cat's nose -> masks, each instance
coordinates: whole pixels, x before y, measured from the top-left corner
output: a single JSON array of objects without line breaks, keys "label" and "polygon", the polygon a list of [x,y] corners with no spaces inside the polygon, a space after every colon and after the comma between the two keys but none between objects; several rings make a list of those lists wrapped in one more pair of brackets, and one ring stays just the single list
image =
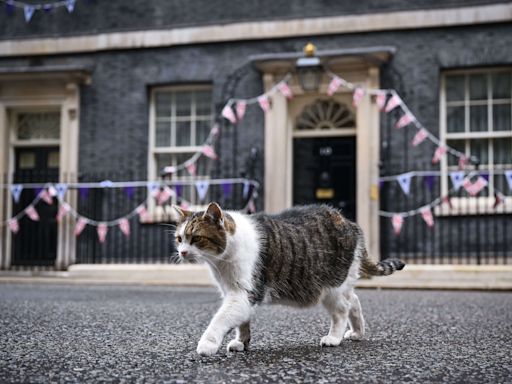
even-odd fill
[{"label": "cat's nose", "polygon": [[182,251],[180,252],[181,256],[186,257],[187,256],[189,252],[187,251]]}]

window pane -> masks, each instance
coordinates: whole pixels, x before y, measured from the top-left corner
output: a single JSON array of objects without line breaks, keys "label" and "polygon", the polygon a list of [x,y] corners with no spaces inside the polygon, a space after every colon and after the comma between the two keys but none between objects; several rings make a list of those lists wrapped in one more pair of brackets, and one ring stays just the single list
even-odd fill
[{"label": "window pane", "polygon": [[200,120],[196,122],[196,145],[202,145],[206,140],[210,132],[211,128],[211,124],[210,120],[205,121],[201,120]]},{"label": "window pane", "polygon": [[488,131],[487,110],[487,106],[470,106],[470,131]]},{"label": "window pane", "polygon": [[50,168],[59,168],[60,158],[60,154],[59,150],[55,150],[48,153],[47,163],[47,167]]},{"label": "window pane", "polygon": [[156,116],[159,117],[171,117],[172,98],[172,94],[169,92],[157,92],[156,95]]},{"label": "window pane", "polygon": [[493,140],[493,148],[494,164],[512,164],[512,138],[501,138]]},{"label": "window pane", "polygon": [[470,100],[487,100],[487,75],[470,75],[469,80],[469,92]]},{"label": "window pane", "polygon": [[156,122],[156,126],[155,145],[157,147],[167,147],[171,145],[171,135],[170,122]]},{"label": "window pane", "polygon": [[176,122],[176,146],[188,146],[192,145],[191,140],[191,125],[190,121],[186,121],[182,122]]},{"label": "window pane", "polygon": [[446,95],[447,101],[464,101],[464,75],[458,75],[454,76],[446,76]]},{"label": "window pane", "polygon": [[17,137],[19,140],[58,139],[60,138],[60,112],[32,112],[28,113],[19,113],[17,116]]},{"label": "window pane", "polygon": [[486,139],[473,139],[475,140],[470,140],[470,152],[471,156],[475,156],[479,159],[480,165],[484,165],[488,164],[489,160],[488,153],[488,140]]},{"label": "window pane", "polygon": [[501,73],[492,75],[493,97],[495,99],[509,99],[512,97],[511,92],[512,87],[511,86],[511,73]]},{"label": "window pane", "polygon": [[172,159],[172,155],[166,154],[157,154],[156,157],[157,171],[157,175],[167,166],[169,166],[174,165]]},{"label": "window pane", "polygon": [[[462,153],[465,153],[465,140],[447,140],[447,145],[457,150]],[[448,165],[451,166],[457,166],[458,164],[458,160],[459,159],[454,156],[448,155],[447,157]]]},{"label": "window pane", "polygon": [[464,112],[465,108],[462,106],[458,107],[447,107],[447,132],[464,132],[465,128],[464,119]]},{"label": "window pane", "polygon": [[177,92],[176,95],[176,116],[190,116],[191,114],[191,110],[192,92]]},{"label": "window pane", "polygon": [[505,104],[503,105],[493,105],[493,127],[494,131],[508,131],[512,130],[511,115],[511,104]]},{"label": "window pane", "polygon": [[196,115],[201,116],[210,116],[212,112],[212,107],[211,92],[207,91],[197,91],[195,97],[196,95]]}]

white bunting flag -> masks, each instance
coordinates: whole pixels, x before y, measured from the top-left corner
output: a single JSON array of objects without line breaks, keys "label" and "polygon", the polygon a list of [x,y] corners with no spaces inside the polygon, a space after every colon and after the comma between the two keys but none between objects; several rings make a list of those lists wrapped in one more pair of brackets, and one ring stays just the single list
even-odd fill
[{"label": "white bunting flag", "polygon": [[108,230],[108,227],[106,223],[99,223],[97,229],[98,238],[100,242],[100,243],[104,243],[105,241]]},{"label": "white bunting flag", "polygon": [[8,221],[9,228],[13,234],[14,234],[18,233],[19,229],[19,223],[17,219],[15,218],[13,218]]},{"label": "white bunting flag", "polygon": [[10,186],[11,193],[16,204],[17,202],[18,204],[21,195],[22,189],[23,191],[23,186],[19,184],[14,184]]},{"label": "white bunting flag", "polygon": [[27,23],[30,22],[31,18],[32,18],[35,11],[35,7],[31,5],[24,5],[24,14],[25,20]]},{"label": "white bunting flag", "polygon": [[29,205],[26,209],[25,207],[25,212],[30,219],[34,221],[39,221],[40,218],[38,213],[36,210],[33,205]]},{"label": "white bunting flag", "polygon": [[458,191],[462,185],[464,181],[465,174],[464,171],[458,171],[456,172],[450,172],[449,174],[451,181],[453,185],[454,191]]},{"label": "white bunting flag", "polygon": [[66,184],[58,184],[55,186],[55,190],[56,188],[58,198],[62,200],[64,197],[68,188],[68,185]]},{"label": "white bunting flag", "polygon": [[239,121],[242,120],[245,114],[247,105],[245,101],[241,100],[236,102],[236,116]]},{"label": "white bunting flag", "polygon": [[172,189],[167,186],[164,186],[162,190],[159,193],[157,199],[158,204],[161,205],[165,204],[169,199],[169,198],[175,194],[175,193]]},{"label": "white bunting flag", "polygon": [[195,176],[196,174],[197,168],[195,163],[191,163],[187,165],[186,164],[186,168],[190,175]]},{"label": "white bunting flag", "polygon": [[176,173],[177,169],[175,166],[168,166],[164,167],[164,170],[163,170],[165,174],[172,174]]},{"label": "white bunting flag", "polygon": [[395,235],[399,235],[401,231],[403,223],[404,220],[402,216],[398,214],[394,214],[391,220],[393,228]]},{"label": "white bunting flag", "polygon": [[329,96],[333,96],[333,95],[342,84],[343,83],[341,79],[340,78],[335,76],[336,77],[333,77],[329,84],[328,88],[327,93]]},{"label": "white bunting flag", "polygon": [[283,81],[279,83],[277,87],[280,92],[289,100],[290,100],[293,98],[293,94],[291,89],[287,83]]},{"label": "white bunting flag", "polygon": [[381,112],[383,110],[386,104],[387,98],[387,92],[381,91],[379,91],[376,96],[376,99],[375,99],[377,106]]},{"label": "white bunting flag", "polygon": [[39,195],[40,199],[44,201],[46,204],[51,205],[53,204],[53,199],[48,191],[49,190],[43,189],[40,193]]},{"label": "white bunting flag", "polygon": [[149,221],[149,217],[148,212],[145,206],[144,205],[140,205],[140,206],[136,208],[136,212],[139,216],[140,220],[144,222]]},{"label": "white bunting flag", "polygon": [[436,150],[432,159],[432,164],[436,164],[439,163],[443,155],[444,155],[447,153],[447,149],[445,146],[441,145],[442,146],[438,146]]},{"label": "white bunting flag", "polygon": [[155,182],[148,182],[147,187],[149,195],[154,198],[157,198],[160,192],[160,187],[159,183]]},{"label": "white bunting flag", "polygon": [[75,4],[75,0],[66,0],[65,5],[68,12],[71,13],[74,11]]},{"label": "white bunting flag", "polygon": [[105,180],[100,182],[100,186],[103,188],[111,188],[113,186],[113,182],[110,180]]},{"label": "white bunting flag", "polygon": [[473,183],[472,184],[470,180],[466,178],[463,183],[463,186],[470,196],[475,196],[484,188],[488,185],[488,183],[486,179],[480,176],[479,176],[477,180]]},{"label": "white bunting flag", "polygon": [[469,160],[467,156],[463,155],[459,158],[458,164],[458,168],[462,170],[463,169],[469,164]]},{"label": "white bunting flag", "polygon": [[209,181],[205,180],[199,180],[198,182],[197,180],[195,184],[200,201],[202,201],[205,199],[209,186]]},{"label": "white bunting flag", "polygon": [[223,108],[222,112],[222,116],[234,124],[237,120],[235,115],[232,109],[230,104],[228,104]]},{"label": "white bunting flag", "polygon": [[385,110],[386,113],[388,113],[400,105],[401,105],[402,102],[400,98],[395,94],[393,94],[393,95],[389,100],[386,105]]},{"label": "white bunting flag", "polygon": [[512,191],[512,170],[508,170],[504,172],[505,177],[507,181],[509,189]]},{"label": "white bunting flag", "polygon": [[408,125],[413,122],[414,119],[413,118],[410,114],[406,113],[399,119],[395,126],[395,128],[399,129],[404,127]]},{"label": "white bunting flag", "polygon": [[82,232],[87,224],[87,222],[84,218],[80,217],[76,223],[74,231],[75,236],[79,236]]},{"label": "white bunting flag", "polygon": [[262,95],[257,98],[257,99],[260,106],[265,113],[269,111],[271,107],[269,98],[265,95]]},{"label": "white bunting flag", "polygon": [[56,188],[52,185],[50,187],[49,185],[48,192],[51,197],[56,197],[58,194],[58,192]]},{"label": "white bunting flag", "polygon": [[202,153],[206,156],[212,159],[218,159],[218,157],[214,150],[214,148],[210,145],[206,145],[202,147]]},{"label": "white bunting flag", "polygon": [[356,109],[359,106],[364,97],[365,93],[364,89],[360,88],[356,88],[354,91],[353,96],[353,105]]},{"label": "white bunting flag", "polygon": [[120,220],[119,218],[118,224],[121,231],[126,237],[129,237],[130,235],[130,227],[129,222],[127,218],[121,218]]},{"label": "white bunting flag", "polygon": [[66,204],[64,203],[60,205],[59,208],[58,212],[56,216],[56,220],[60,223],[69,210],[69,206]]},{"label": "white bunting flag", "polygon": [[421,143],[428,137],[428,133],[426,129],[422,128],[416,133],[412,141],[412,146],[416,147],[417,146]]},{"label": "white bunting flag", "polygon": [[210,131],[210,134],[213,136],[217,136],[219,133],[219,128],[218,124],[213,125]]},{"label": "white bunting flag", "polygon": [[430,207],[428,206],[421,208],[420,211],[421,214],[423,219],[429,227],[433,227],[434,225],[434,220],[432,212]]},{"label": "white bunting flag", "polygon": [[397,179],[403,191],[406,195],[409,195],[410,189],[410,185],[412,176],[410,173],[406,173],[406,174],[399,175]]}]

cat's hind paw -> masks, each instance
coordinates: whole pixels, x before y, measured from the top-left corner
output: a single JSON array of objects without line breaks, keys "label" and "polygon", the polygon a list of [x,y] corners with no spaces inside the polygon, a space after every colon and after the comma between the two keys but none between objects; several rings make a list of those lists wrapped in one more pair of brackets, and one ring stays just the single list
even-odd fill
[{"label": "cat's hind paw", "polygon": [[200,340],[197,346],[196,350],[199,355],[204,356],[211,356],[215,354],[218,350],[219,346],[215,343],[208,340]]},{"label": "cat's hind paw", "polygon": [[230,352],[240,352],[244,351],[244,343],[236,339],[234,339],[230,341],[227,346],[227,351]]},{"label": "cat's hind paw", "polygon": [[320,344],[323,348],[323,346],[331,347],[340,345],[341,341],[341,338],[336,337],[328,335],[321,338]]},{"label": "cat's hind paw", "polygon": [[356,332],[352,330],[347,330],[344,336],[344,339],[356,341],[359,341],[363,339],[363,334],[359,332]]}]

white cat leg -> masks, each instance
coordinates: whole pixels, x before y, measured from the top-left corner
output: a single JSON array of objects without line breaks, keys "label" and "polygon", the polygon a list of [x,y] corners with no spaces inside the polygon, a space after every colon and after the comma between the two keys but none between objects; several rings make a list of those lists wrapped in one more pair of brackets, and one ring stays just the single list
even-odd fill
[{"label": "white cat leg", "polygon": [[246,294],[237,293],[235,294],[228,293],[219,309],[212,319],[208,327],[201,337],[197,347],[197,353],[201,355],[208,356],[215,354],[218,350],[225,336],[230,330],[243,324],[249,320],[252,309]]},{"label": "white cat leg", "polygon": [[227,347],[228,352],[231,351],[236,351],[240,352],[248,349],[250,340],[250,322],[248,321],[236,328],[236,338],[230,341]]},{"label": "white cat leg", "polygon": [[348,294],[349,304],[350,302],[350,308],[348,317],[350,328],[345,334],[344,337],[345,339],[356,340],[360,340],[363,338],[365,331],[365,325],[360,302],[353,290]]},{"label": "white cat leg", "polygon": [[329,334],[321,338],[320,345],[323,346],[338,346],[341,342],[347,326],[349,309],[349,301],[343,296],[339,290],[333,289],[328,291],[323,300],[323,304],[331,316],[331,324]]}]

